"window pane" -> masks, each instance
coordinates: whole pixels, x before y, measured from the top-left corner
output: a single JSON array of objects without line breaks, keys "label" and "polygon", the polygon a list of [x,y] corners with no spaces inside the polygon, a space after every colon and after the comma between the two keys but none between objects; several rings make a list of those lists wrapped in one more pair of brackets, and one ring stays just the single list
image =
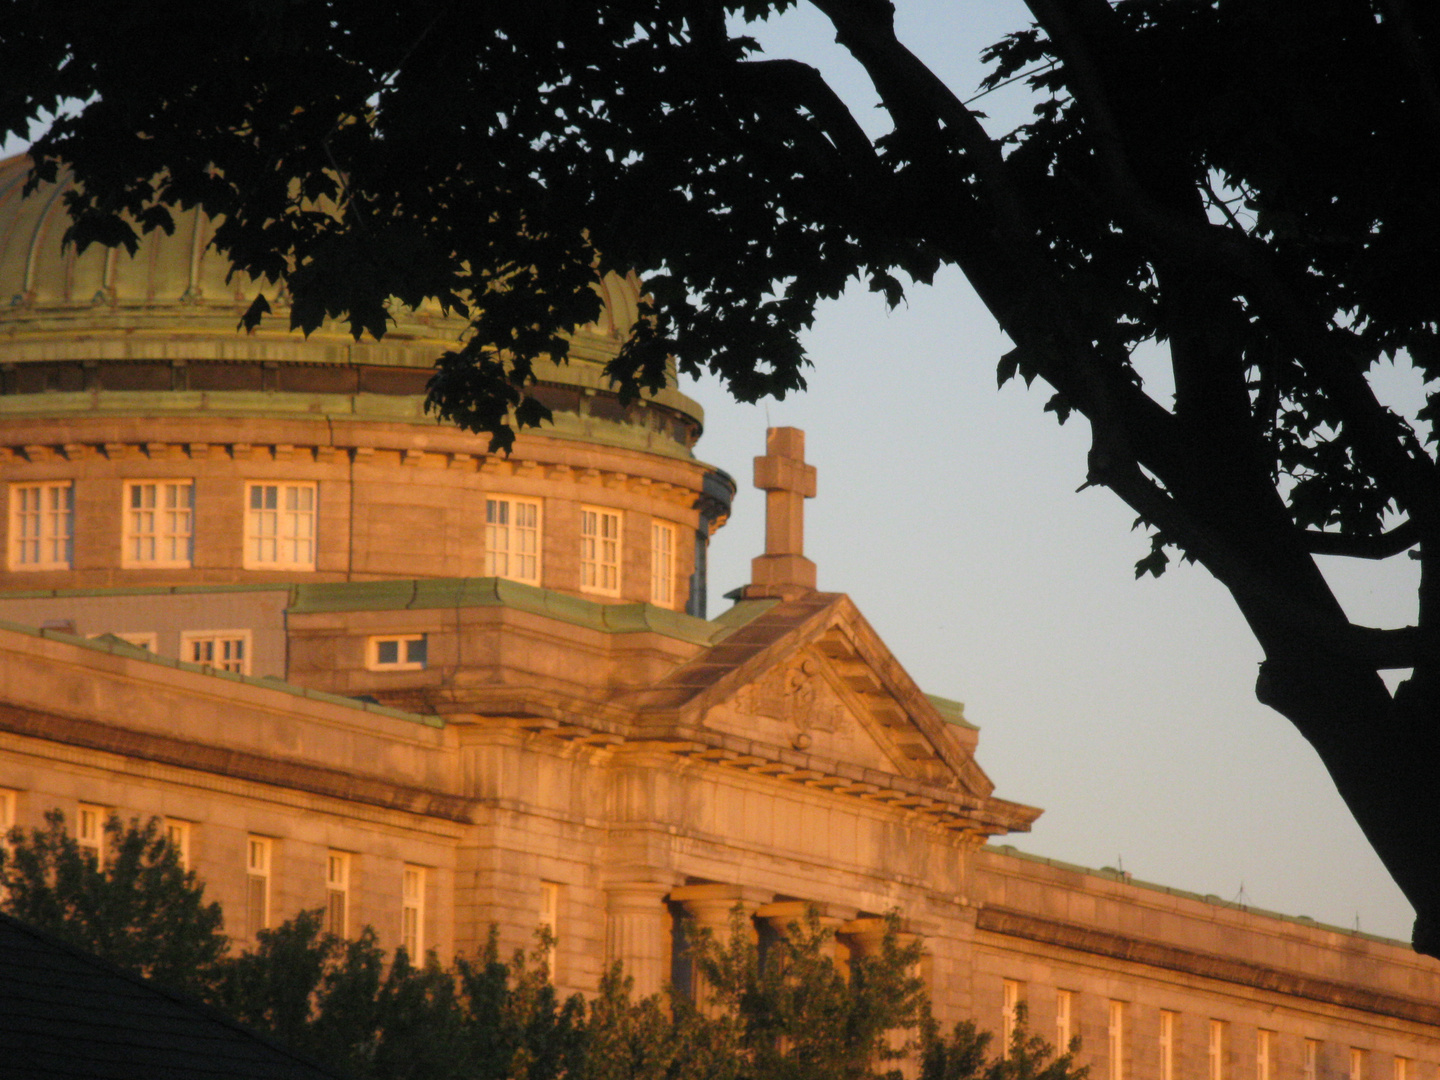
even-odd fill
[{"label": "window pane", "polygon": [[246,519],[247,546],[247,566],[272,566],[289,569],[314,569],[316,553],[316,530],[315,511],[318,488],[312,483],[276,485],[255,484],[250,486],[250,506]]}]

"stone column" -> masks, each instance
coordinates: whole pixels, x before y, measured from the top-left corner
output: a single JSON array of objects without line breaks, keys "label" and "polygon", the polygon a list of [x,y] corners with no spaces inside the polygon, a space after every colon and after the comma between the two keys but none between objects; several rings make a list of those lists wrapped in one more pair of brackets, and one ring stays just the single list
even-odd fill
[{"label": "stone column", "polygon": [[807,926],[810,912],[814,912],[820,929],[832,932],[829,953],[842,974],[848,979],[849,948],[839,937],[838,930],[855,916],[855,908],[838,909],[835,905],[802,901],[782,901],[764,905],[757,910],[756,918],[766,926],[776,940],[789,938],[791,926],[797,924],[803,929]]},{"label": "stone column", "polygon": [[[879,955],[886,930],[886,919],[879,917],[868,917],[850,920],[839,928],[840,937],[849,948],[851,957],[874,957]],[[938,926],[927,921],[918,922],[908,918],[903,918],[895,940],[898,948],[904,949],[928,934],[933,935]],[[912,971],[922,979],[929,988],[934,985],[930,956],[928,949]]]},{"label": "stone column", "polygon": [[[887,919],[879,917],[868,917],[850,920],[839,927],[839,933],[845,937],[854,955],[870,957],[879,956],[887,925]],[[896,945],[902,949],[913,943],[919,935],[910,926],[908,921],[902,921],[900,929],[896,936]]]},{"label": "stone column", "polygon": [[670,979],[670,917],[665,901],[671,887],[666,882],[619,882],[606,885],[607,918],[606,963],[622,962],[625,973],[633,978],[635,996],[641,997],[659,993]]},{"label": "stone column", "polygon": [[[723,949],[730,944],[732,928],[738,915],[739,929],[755,944],[756,934],[752,919],[756,910],[773,897],[772,893],[744,886],[711,884],[683,886],[671,890],[669,899],[680,905],[697,930],[708,931],[715,944]],[[710,994],[698,970],[692,964],[690,989],[698,1006],[706,1008]]]}]

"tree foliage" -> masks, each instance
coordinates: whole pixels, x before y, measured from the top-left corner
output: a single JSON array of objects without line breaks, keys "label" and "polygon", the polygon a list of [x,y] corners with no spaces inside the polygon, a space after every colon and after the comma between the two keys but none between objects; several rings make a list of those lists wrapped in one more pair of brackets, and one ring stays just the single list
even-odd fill
[{"label": "tree foliage", "polygon": [[781,1077],[800,1080],[899,1080],[899,1063],[914,1054],[928,1005],[923,982],[915,972],[923,954],[918,940],[902,948],[893,919],[876,956],[854,955],[843,972],[836,962],[834,933],[822,927],[813,913],[759,950],[737,911],[728,942],[717,942],[704,935],[695,943],[697,969],[705,988],[704,998],[734,1049],[726,1056],[742,1065],[737,1079]]},{"label": "tree foliage", "polygon": [[972,1021],[959,1021],[948,1038],[938,1038],[932,1023],[925,1034],[920,1080],[1087,1080],[1089,1066],[1075,1066],[1075,1058],[1081,1042],[1077,1036],[1061,1054],[1042,1038],[1031,1031],[1028,1025],[1028,1009],[1024,1001],[1016,1005],[1015,1021],[1010,1041],[1005,1053],[994,1058],[987,1056],[993,1035],[979,1030]]},{"label": "tree foliage", "polygon": [[125,825],[113,814],[104,824],[105,847],[102,861],[95,850],[81,846],[70,833],[60,810],[47,812],[44,827],[28,832],[15,828],[0,849],[0,910],[129,970],[175,988],[203,995],[215,987],[229,943],[223,932],[220,904],[205,901],[204,888],[193,872],[183,869],[157,818]]},{"label": "tree foliage", "polygon": [[432,955],[424,966],[414,966],[402,951],[389,961],[370,930],[347,942],[322,932],[319,912],[307,912],[260,936],[257,947],[227,964],[214,1004],[299,1050],[366,1080],[897,1080],[905,1060],[920,1060],[922,1080],[1085,1080],[1088,1072],[1029,1032],[1022,1009],[1008,1054],[991,1059],[989,1035],[964,1022],[944,1037],[930,1016],[923,984],[914,971],[923,953],[918,940],[902,947],[893,924],[876,956],[854,958],[844,972],[835,962],[833,935],[811,917],[762,952],[739,922],[726,943],[699,934],[691,946],[705,988],[698,1000],[685,992],[637,999],[618,965],[607,972],[594,999],[559,998],[544,966],[550,943],[501,961],[494,933],[480,956],[444,969]]},{"label": "tree foliage", "polygon": [[227,956],[221,914],[193,873],[183,871],[157,820],[106,823],[108,845],[103,863],[70,836],[60,811],[51,811],[42,830],[12,830],[0,867],[4,911],[129,970],[198,996],[235,1018],[358,1080],[900,1080],[902,1062],[921,1057],[923,1080],[1085,1080],[1086,1071],[1025,1030],[1023,1012],[1008,1056],[988,1060],[989,1036],[963,1023],[947,1038],[940,1035],[916,969],[923,953],[918,940],[902,946],[893,921],[874,956],[853,958],[844,972],[836,963],[833,933],[820,927],[813,914],[761,952],[738,916],[727,942],[699,933],[691,943],[692,961],[705,986],[699,1002],[687,992],[637,999],[618,964],[605,974],[595,998],[559,997],[545,965],[554,941],[539,937],[534,951],[502,961],[494,931],[481,955],[443,967],[433,954],[417,965],[402,949],[388,957],[369,926],[348,941],[323,931],[321,911],[304,911],[276,928],[260,931],[254,948]]},{"label": "tree foliage", "polygon": [[[596,314],[595,270],[641,271],[652,296],[610,373],[626,394],[661,383],[668,355],[686,372],[709,367],[743,400],[803,386],[802,333],[820,302],[858,281],[892,302],[945,264],[959,266],[1014,343],[998,374],[1049,384],[1047,410],[1091,424],[1088,483],[1108,487],[1135,509],[1153,544],[1136,571],[1160,574],[1173,552],[1201,563],[1228,588],[1266,655],[1256,692],[1313,743],[1368,838],[1417,910],[1416,947],[1440,953],[1440,811],[1430,794],[1440,761],[1440,483],[1432,435],[1440,361],[1440,8],[1403,0],[1026,0],[1035,21],[990,49],[994,83],[1023,77],[1036,95],[1032,122],[997,135],[897,37],[890,0],[810,0],[873,83],[885,120],[873,138],[814,67],[759,52],[744,24],[790,8],[794,0],[532,0],[471,5],[411,0],[381,6],[309,0],[201,10],[177,1],[13,0],[0,35],[0,132],[22,132],[43,111],[82,101],[34,145],[40,178],[64,161],[83,185],[69,196],[73,243],[134,244],[136,230],[172,227],[172,207],[200,204],[220,222],[214,242],[243,271],[285,285],[295,328],[344,317],[356,333],[383,333],[391,304],[429,301],[472,318],[472,332],[439,360],[429,399],[440,414],[508,445],[512,426],[544,419],[525,391],[537,355],[565,356],[567,333]],[[1375,629],[1350,622],[1315,558],[1419,559],[1416,625]],[[1408,419],[1381,402],[1370,380],[1378,365],[1399,356],[1413,362],[1426,384],[1426,407]],[[1157,348],[1170,365],[1174,399],[1155,397],[1133,363],[1139,348]],[[1412,671],[1393,696],[1378,672]]]}]

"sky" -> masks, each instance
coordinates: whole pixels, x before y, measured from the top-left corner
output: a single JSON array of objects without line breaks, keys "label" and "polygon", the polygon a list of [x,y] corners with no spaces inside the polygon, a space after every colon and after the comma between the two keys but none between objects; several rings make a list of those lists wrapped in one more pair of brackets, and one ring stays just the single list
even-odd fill
[{"label": "sky", "polygon": [[[723,593],[749,581],[749,560],[763,550],[763,499],[751,486],[752,458],[763,453],[766,426],[791,425],[806,430],[808,459],[818,467],[818,496],[807,504],[806,541],[822,589],[847,592],[923,690],[966,702],[966,715],[981,728],[978,757],[1001,797],[1046,809],[1030,833],[1003,838],[1025,851],[1096,868],[1117,865],[1139,879],[1408,941],[1413,912],[1363,839],[1314,752],[1284,719],[1256,703],[1252,689],[1261,655],[1227,593],[1200,568],[1175,564],[1161,579],[1134,580],[1133,565],[1149,548],[1130,511],[1104,488],[1075,493],[1083,482],[1089,430],[1078,416],[1063,427],[1041,409],[1049,391],[1015,381],[997,392],[994,368],[1010,344],[958,272],[947,271],[893,312],[862,288],[824,306],[805,342],[814,364],[808,391],[785,400],[739,406],[711,379],[682,387],[705,406],[708,420],[698,455],[733,474],[740,488],[730,521],[712,541],[710,612],[724,610]],[[963,98],[977,92],[981,48],[1030,21],[1016,0],[896,0],[899,36]],[[818,16],[804,6],[752,32],[771,53],[816,64],[861,120],[878,132],[873,92]],[[1403,625],[1415,617],[1415,583],[1405,565],[1366,576],[1344,566],[1330,575],[1351,616],[1372,625]],[[992,130],[1013,128],[1029,107],[1019,86],[984,98]],[[1384,391],[1402,409],[1415,399],[1415,380],[1402,371],[1384,373]],[[1145,371],[1157,400],[1169,403],[1161,366]]]},{"label": "sky", "polygon": [[[823,307],[804,343],[814,364],[807,391],[783,401],[739,406],[711,379],[684,387],[707,409],[706,430],[696,453],[734,475],[740,488],[729,524],[712,541],[710,613],[724,609],[723,593],[749,580],[749,559],[763,550],[763,498],[750,484],[768,425],[804,428],[808,459],[818,467],[818,495],[807,503],[806,544],[822,589],[847,593],[924,690],[965,702],[967,717],[981,728],[977,757],[1003,797],[1046,809],[1031,833],[1003,838],[1025,851],[1091,867],[1120,866],[1139,879],[1408,941],[1413,912],[1366,843],[1313,750],[1283,718],[1255,702],[1253,687],[1261,654],[1226,591],[1199,567],[1175,564],[1162,578],[1136,581],[1132,566],[1149,548],[1142,532],[1131,532],[1135,514],[1104,488],[1075,492],[1084,480],[1089,428],[1078,416],[1063,427],[1041,409],[1050,392],[1015,381],[997,392],[995,365],[1010,344],[958,272],[947,272],[931,287],[915,287],[897,311],[860,288]],[[977,91],[982,47],[1030,21],[1019,3],[897,0],[899,37],[964,99]],[[793,56],[817,65],[865,123],[874,123],[873,92],[818,17],[803,8],[753,32],[771,55]],[[1367,577],[1327,566],[1351,617],[1377,626],[1413,621],[1415,585],[1404,566]],[[1021,87],[985,98],[993,128],[1014,126],[1028,107]],[[1413,389],[1404,372],[1386,374],[1386,392],[1400,398]],[[1147,371],[1152,393],[1169,405],[1162,368]]]}]

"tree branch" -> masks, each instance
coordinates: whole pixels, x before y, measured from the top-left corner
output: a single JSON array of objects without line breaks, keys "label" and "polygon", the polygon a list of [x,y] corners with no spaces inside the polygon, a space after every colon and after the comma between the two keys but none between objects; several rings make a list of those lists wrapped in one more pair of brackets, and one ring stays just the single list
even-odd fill
[{"label": "tree branch", "polygon": [[873,174],[878,171],[879,160],[871,140],[844,103],[814,67],[793,59],[746,60],[736,65],[747,91],[758,96],[778,97],[783,90],[795,104],[811,114],[842,156],[861,166],[863,171]]},{"label": "tree branch", "polygon": [[1352,355],[1335,341],[1339,331],[1328,325],[1315,325],[1313,310],[1296,299],[1294,290],[1277,271],[1264,245],[1243,233],[1166,208],[1137,176],[1124,136],[1124,126],[1111,104],[1117,97],[1108,86],[1115,64],[1104,53],[1114,42],[1115,13],[1104,0],[1026,0],[1028,5],[1063,58],[1075,97],[1099,132],[1098,142],[1114,185],[1106,202],[1130,226],[1184,266],[1200,262],[1250,285],[1249,295],[1295,353],[1313,365],[1316,376],[1344,416],[1347,437],[1373,476],[1390,478],[1402,509],[1432,528],[1440,529],[1440,504],[1435,463],[1422,453],[1406,451],[1406,440],[1395,419],[1376,398],[1357,361],[1362,353],[1357,341]]},{"label": "tree branch", "polygon": [[1089,304],[1071,302],[1043,252],[1037,251],[1038,225],[1008,176],[999,146],[955,94],[895,37],[891,5],[873,0],[811,0],[837,29],[837,40],[865,67],[898,131],[942,145],[952,141],[979,180],[975,203],[968,207],[957,199],[954,213],[964,216],[964,243],[950,243],[949,252],[1023,356],[1091,422],[1125,427],[1125,441],[1156,475],[1176,477],[1180,460],[1172,416],[1122,375],[1128,357],[1097,357],[1090,332],[1074,324],[1072,312],[1088,310]]},{"label": "tree branch", "polygon": [[1412,519],[1385,533],[1375,536],[1351,536],[1305,529],[1301,534],[1307,550],[1314,554],[1378,560],[1394,556],[1419,544],[1422,538],[1419,524]]}]

